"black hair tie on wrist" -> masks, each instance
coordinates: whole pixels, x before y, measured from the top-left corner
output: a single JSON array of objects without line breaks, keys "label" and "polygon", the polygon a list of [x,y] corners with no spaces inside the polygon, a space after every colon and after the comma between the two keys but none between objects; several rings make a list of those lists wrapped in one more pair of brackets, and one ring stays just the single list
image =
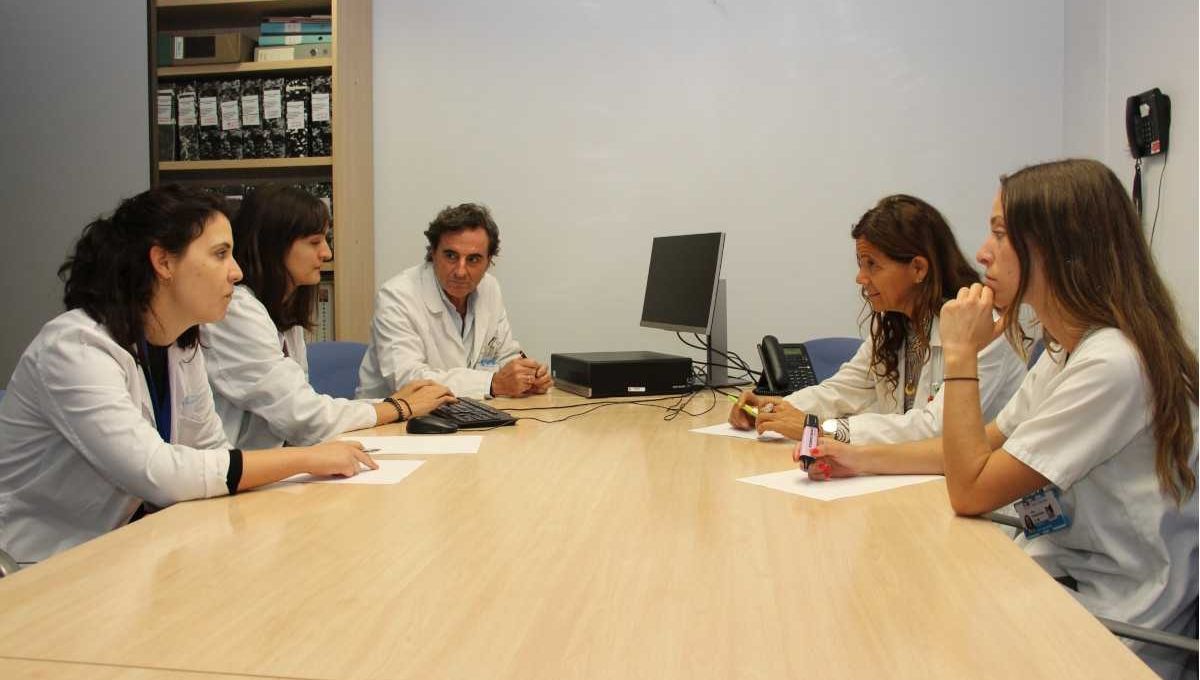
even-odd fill
[{"label": "black hair tie on wrist", "polygon": [[402,416],[401,420],[405,420],[412,417],[413,412],[414,413],[413,409],[409,403],[409,402],[402,398],[398,400],[405,405],[408,411],[408,416],[406,417]]},{"label": "black hair tie on wrist", "polygon": [[957,376],[953,377],[944,377],[943,382],[959,380],[964,381],[974,381],[979,382],[980,379],[978,377],[966,376]]}]

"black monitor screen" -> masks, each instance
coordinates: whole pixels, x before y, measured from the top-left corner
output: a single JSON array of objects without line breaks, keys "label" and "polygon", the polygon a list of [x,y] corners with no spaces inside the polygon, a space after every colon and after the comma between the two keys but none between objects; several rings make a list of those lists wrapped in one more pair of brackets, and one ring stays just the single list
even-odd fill
[{"label": "black monitor screen", "polygon": [[653,238],[653,242],[641,321],[642,326],[704,334],[708,333],[721,268],[724,233],[712,233],[662,237]]}]

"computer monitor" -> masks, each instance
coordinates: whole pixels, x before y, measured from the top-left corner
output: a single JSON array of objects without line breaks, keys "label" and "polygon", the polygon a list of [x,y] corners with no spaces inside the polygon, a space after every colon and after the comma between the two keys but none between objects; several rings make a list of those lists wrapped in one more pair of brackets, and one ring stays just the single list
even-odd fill
[{"label": "computer monitor", "polygon": [[721,385],[727,381],[726,360],[721,354],[727,351],[727,342],[724,281],[720,278],[725,234],[721,232],[657,237],[653,241],[640,326],[708,335],[707,382],[711,385]]}]

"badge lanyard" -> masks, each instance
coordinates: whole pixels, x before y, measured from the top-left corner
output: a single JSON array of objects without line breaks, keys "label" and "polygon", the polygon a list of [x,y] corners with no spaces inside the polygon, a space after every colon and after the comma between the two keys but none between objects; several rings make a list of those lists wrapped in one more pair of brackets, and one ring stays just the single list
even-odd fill
[{"label": "badge lanyard", "polygon": [[930,350],[931,354],[930,359],[929,389],[928,402],[932,402],[935,397],[943,386],[943,382],[935,379],[935,376],[943,376],[944,370],[944,362],[942,354],[942,348],[939,346],[931,346]]},{"label": "badge lanyard", "polygon": [[144,375],[148,387],[156,428],[164,442],[170,442],[171,430],[171,413],[169,367],[165,382],[166,388],[163,395],[158,395],[153,378],[148,346],[144,339],[139,342],[143,358]]},{"label": "badge lanyard", "polygon": [[493,336],[489,341],[483,351],[477,363],[482,370],[488,370],[495,371],[498,366],[499,339]]}]

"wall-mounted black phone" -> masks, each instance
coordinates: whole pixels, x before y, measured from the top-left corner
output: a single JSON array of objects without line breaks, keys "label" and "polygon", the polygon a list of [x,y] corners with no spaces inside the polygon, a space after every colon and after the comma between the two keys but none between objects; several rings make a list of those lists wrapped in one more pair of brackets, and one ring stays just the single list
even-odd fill
[{"label": "wall-mounted black phone", "polygon": [[781,343],[772,335],[766,335],[758,346],[763,368],[762,376],[755,390],[757,394],[768,396],[784,396],[800,389],[817,384],[818,382],[805,346],[801,343]]},{"label": "wall-mounted black phone", "polygon": [[1131,155],[1136,159],[1168,152],[1170,117],[1170,98],[1161,92],[1158,87],[1126,99],[1126,131]]}]

